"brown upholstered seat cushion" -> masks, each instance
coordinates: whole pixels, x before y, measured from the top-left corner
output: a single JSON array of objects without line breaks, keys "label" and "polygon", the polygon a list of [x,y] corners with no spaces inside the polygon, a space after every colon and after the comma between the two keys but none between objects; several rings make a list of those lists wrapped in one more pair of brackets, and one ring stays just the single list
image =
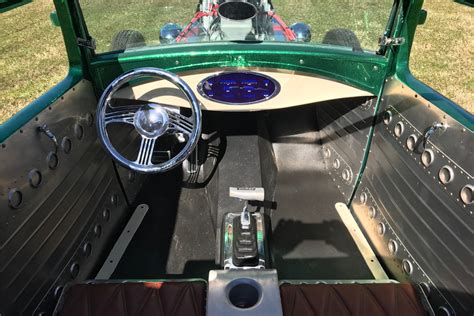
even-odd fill
[{"label": "brown upholstered seat cushion", "polygon": [[348,315],[393,316],[397,315],[404,316],[427,315],[422,306],[413,287],[409,284],[401,284],[390,283],[386,284],[326,284],[304,285],[297,285],[283,284],[280,288],[284,316],[296,315],[301,316],[309,316],[332,315],[343,316]]},{"label": "brown upholstered seat cushion", "polygon": [[56,311],[57,315],[72,316],[92,316],[99,315],[103,316],[112,315],[116,316],[127,315],[135,315],[139,316],[152,315],[156,316],[171,315],[176,316],[183,315],[190,316],[205,315],[205,307],[206,285],[204,282],[145,282],[141,283],[104,283],[74,284],[66,288],[66,289]]}]

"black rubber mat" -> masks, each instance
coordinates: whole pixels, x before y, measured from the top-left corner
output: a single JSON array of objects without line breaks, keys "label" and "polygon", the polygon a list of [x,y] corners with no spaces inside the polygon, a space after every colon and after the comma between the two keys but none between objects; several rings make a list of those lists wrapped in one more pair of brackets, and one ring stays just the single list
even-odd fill
[{"label": "black rubber mat", "polygon": [[[280,279],[372,279],[373,277],[346,228],[339,217],[334,204],[343,200],[341,195],[324,169],[318,146],[313,144],[274,144],[278,170],[278,175],[275,196],[277,208],[272,213],[271,217],[272,223],[271,250],[274,268],[276,268]],[[293,154],[298,151],[298,155]]]},{"label": "black rubber mat", "polygon": [[210,210],[204,189],[191,189],[181,188],[181,174],[177,170],[163,175],[153,176],[148,179],[137,199],[140,203],[147,203],[150,208],[143,221],[128,247],[111,278],[116,279],[151,279],[174,278],[200,278],[207,279],[209,270],[217,268],[215,264],[215,233],[210,214]]}]

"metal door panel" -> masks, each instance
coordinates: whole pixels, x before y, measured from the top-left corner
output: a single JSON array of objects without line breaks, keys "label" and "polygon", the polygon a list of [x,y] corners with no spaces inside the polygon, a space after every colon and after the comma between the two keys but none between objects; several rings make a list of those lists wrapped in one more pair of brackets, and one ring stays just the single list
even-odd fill
[{"label": "metal door panel", "polygon": [[[0,155],[0,314],[16,314],[51,313],[62,288],[67,282],[89,278],[97,264],[101,264],[117,229],[128,217],[128,208],[110,158],[103,151],[97,139],[94,118],[96,99],[91,83],[83,80],[1,144]],[[37,127],[45,125],[56,136],[58,143],[57,153],[53,141]]]},{"label": "metal door panel", "polygon": [[[353,211],[377,252],[390,272],[398,279],[420,284],[429,292],[429,299],[436,312],[444,313],[473,314],[474,288],[474,231],[473,204],[464,204],[459,193],[465,186],[474,184],[472,175],[474,170],[473,152],[474,148],[474,134],[466,128],[395,79],[390,78],[385,89],[366,169],[352,206]],[[427,143],[427,149],[431,150],[434,158],[431,164],[425,165],[421,157],[424,151],[422,147],[422,135],[435,121],[442,122],[448,126],[444,132],[435,132]],[[453,177],[451,181],[443,183],[440,170],[447,167],[451,168]],[[407,140],[410,135],[416,135],[418,139],[417,144],[411,149],[407,144]],[[403,132],[395,129],[403,123]]]}]

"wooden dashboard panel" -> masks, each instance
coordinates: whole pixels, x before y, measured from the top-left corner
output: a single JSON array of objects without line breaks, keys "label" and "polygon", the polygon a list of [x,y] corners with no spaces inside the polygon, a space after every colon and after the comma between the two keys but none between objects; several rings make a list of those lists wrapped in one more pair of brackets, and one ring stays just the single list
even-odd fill
[{"label": "wooden dashboard panel", "polygon": [[[196,73],[180,74],[181,77],[193,90],[200,102],[203,110],[214,111],[257,111],[286,108],[336,99],[370,96],[373,96],[373,94],[336,81],[317,76],[283,70],[265,70],[242,68],[241,70],[252,71],[269,76],[278,81],[281,87],[280,93],[271,99],[259,103],[244,105],[232,105],[215,102],[205,98],[200,95],[197,90],[197,86],[202,80],[211,75],[225,71],[228,69],[214,69],[206,72]],[[143,100],[166,105],[189,108],[190,106],[185,96],[170,82],[163,80],[157,80],[123,88],[116,93],[116,98],[133,99]],[[236,71],[240,70],[232,69],[231,71]]]}]

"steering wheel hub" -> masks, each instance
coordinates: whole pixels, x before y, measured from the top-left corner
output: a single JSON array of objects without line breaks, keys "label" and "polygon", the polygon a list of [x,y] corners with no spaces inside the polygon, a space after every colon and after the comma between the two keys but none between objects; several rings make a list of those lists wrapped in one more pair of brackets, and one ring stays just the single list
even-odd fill
[{"label": "steering wheel hub", "polygon": [[150,138],[154,138],[158,137],[162,135],[167,131],[169,124],[169,116],[166,110],[162,106],[155,104],[146,104],[137,111],[134,116],[134,125],[139,134],[145,137]]}]

